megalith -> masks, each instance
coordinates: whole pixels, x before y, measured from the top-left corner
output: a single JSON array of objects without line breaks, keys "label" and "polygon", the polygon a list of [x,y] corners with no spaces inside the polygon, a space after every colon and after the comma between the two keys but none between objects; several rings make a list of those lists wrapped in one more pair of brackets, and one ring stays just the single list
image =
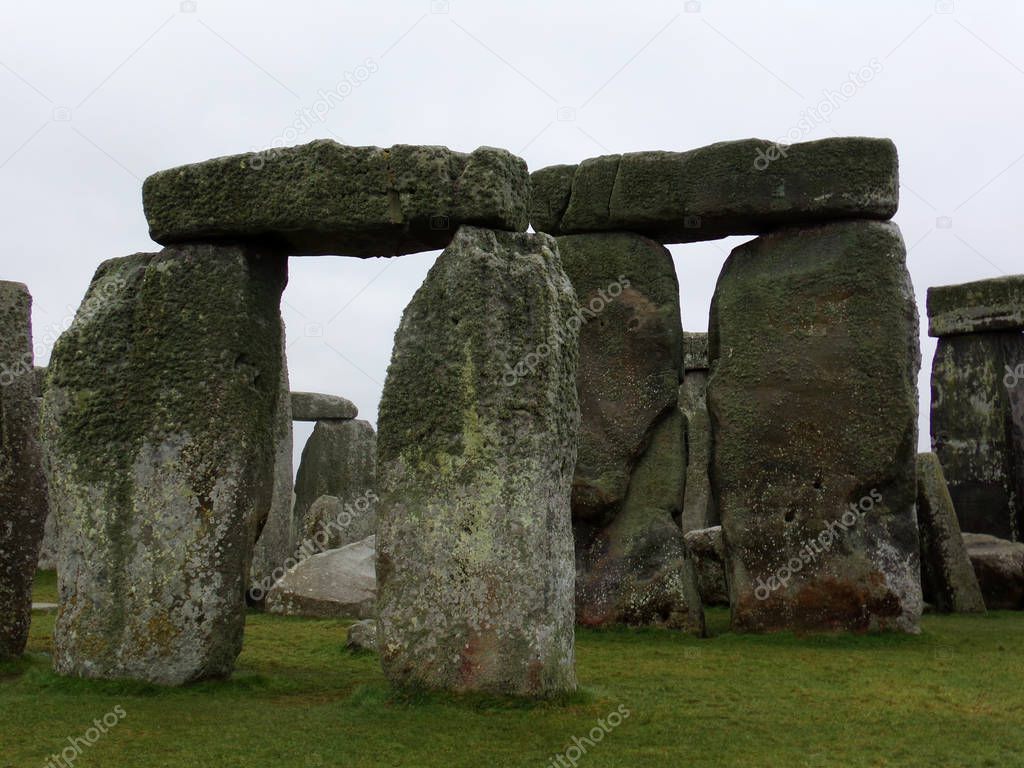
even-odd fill
[{"label": "megalith", "polygon": [[711,369],[707,395],[713,433],[711,483],[722,523],[735,631],[811,630],[891,630],[916,632],[922,607],[916,517],[917,374],[920,366],[918,317],[900,232],[892,222],[851,221],[812,227],[784,229],[739,246],[730,255],[719,278],[712,303],[709,342]]},{"label": "megalith", "polygon": [[936,611],[966,613],[985,612],[985,605],[978,581],[965,547],[953,505],[938,457],[933,453],[922,453],[917,456],[918,499],[917,504],[917,516],[920,542],[922,586],[924,598]]},{"label": "megalith", "polygon": [[693,530],[686,532],[685,539],[694,562],[700,594],[704,605],[729,605],[729,595],[725,569],[725,551],[721,526],[714,526],[706,528]]},{"label": "megalith", "polygon": [[127,678],[172,685],[229,675],[241,648],[252,553],[257,534],[271,506],[281,396],[282,334],[279,300],[287,279],[287,258],[276,250],[258,246],[193,244],[107,261],[99,267],[73,323],[53,348],[43,408],[43,429],[52,502],[58,518],[60,611],[54,634],[54,667],[59,674],[96,678]]},{"label": "megalith", "polygon": [[939,338],[932,368],[931,442],[945,475],[962,531],[981,533],[1012,541],[1024,540],[1024,274],[960,285],[930,288],[928,292],[929,334]]},{"label": "megalith", "polygon": [[475,691],[542,697],[574,690],[573,544],[570,519],[570,496],[580,421],[576,387],[578,307],[573,287],[563,272],[555,239],[543,234],[520,234],[464,226],[437,260],[405,311],[399,327],[379,411],[378,458],[378,598],[380,655],[386,676],[398,687]]},{"label": "megalith", "polygon": [[687,458],[686,485],[681,522],[684,532],[702,529],[718,525],[718,517],[713,508],[710,489],[709,468],[711,445],[710,419],[707,410],[706,391],[709,368],[706,333],[683,333],[683,379],[679,391],[679,407],[686,419],[686,436]]},{"label": "megalith", "polygon": [[0,660],[18,656],[25,650],[31,619],[31,596],[47,510],[46,488],[43,479],[41,450],[37,439],[38,407],[33,359],[31,320],[32,299],[26,286],[21,283],[0,281]]}]

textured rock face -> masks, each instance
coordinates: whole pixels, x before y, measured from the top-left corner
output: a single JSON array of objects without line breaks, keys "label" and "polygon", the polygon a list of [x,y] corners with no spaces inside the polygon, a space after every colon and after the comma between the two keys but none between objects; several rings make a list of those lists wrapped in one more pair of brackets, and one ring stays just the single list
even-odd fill
[{"label": "textured rock face", "polygon": [[60,539],[59,589],[62,607],[54,633],[54,666],[59,673],[87,677],[132,678],[170,685],[229,674],[242,644],[246,591],[255,537],[270,507],[273,489],[276,413],[281,391],[282,329],[278,305],[287,277],[286,259],[280,254],[234,246],[191,245],[109,261],[100,266],[71,328],[61,337],[53,352],[42,412],[52,503],[57,514]]},{"label": "textured rock face", "polygon": [[709,528],[700,528],[686,533],[686,545],[689,549],[697,575],[697,586],[700,590],[700,596],[705,605],[729,605],[729,586],[725,579],[725,543],[722,539],[722,526],[716,525]]},{"label": "textured rock face", "polygon": [[355,623],[350,626],[348,630],[346,646],[351,650],[361,650],[375,653],[378,651],[377,638],[377,623],[373,620],[367,619]]},{"label": "textured rock face", "polygon": [[266,600],[267,611],[274,614],[323,618],[355,618],[366,619],[374,616],[377,590],[375,569],[376,557],[375,536],[339,548],[313,555],[297,564],[270,590]]},{"label": "textured rock face", "polygon": [[[383,669],[394,685],[546,696],[574,689],[573,544],[570,522],[570,490],[580,423],[576,386],[578,304],[562,268],[554,238],[463,227],[436,262],[403,315],[380,405],[378,452],[380,492],[378,545],[379,637]],[[504,374],[530,355],[532,370],[510,382]]]},{"label": "textured rock face", "polygon": [[710,489],[709,467],[711,446],[711,431],[706,399],[707,380],[708,376],[707,333],[684,333],[683,355],[684,378],[679,390],[679,406],[686,420],[687,469],[685,493],[681,524],[684,531],[703,529],[718,523],[718,517],[713,507]]},{"label": "textured rock face", "polygon": [[306,145],[225,157],[162,171],[149,177],[143,185],[143,201],[152,239],[163,244],[194,240],[276,238],[290,255],[336,254],[365,257],[392,256],[444,247],[462,223],[522,232],[528,223],[529,177],[525,162],[504,150],[482,147],[467,155],[436,146],[395,145],[389,149],[344,146],[329,140],[317,140]]},{"label": "textured rock face", "polygon": [[1024,331],[1024,274],[963,284],[929,288],[927,296],[927,307],[929,318],[929,334],[936,337],[965,333],[1000,331]]},{"label": "textured rock face", "polygon": [[[782,147],[761,139],[723,142],[686,152],[642,152],[592,158],[576,166],[554,166],[533,172],[532,226],[538,231],[557,234],[621,230],[639,233],[664,243],[692,242],[742,234],[759,234],[781,226],[855,217],[888,219],[896,212],[898,201],[898,163],[895,145],[889,140],[865,138],[834,138]],[[769,159],[781,150],[786,154]]]},{"label": "textured rock face", "polygon": [[[323,421],[317,423],[303,450],[295,485],[295,517],[298,528],[297,544],[315,541],[320,548],[334,549],[365,538],[376,532],[376,513],[374,504],[356,504],[369,493],[376,499],[376,436],[371,424],[361,420]],[[328,537],[325,542],[317,535],[323,530]]]},{"label": "textured rock face", "polygon": [[[56,517],[49,508],[48,502],[42,543],[40,547],[38,570],[55,570],[57,566],[57,542]],[[37,407],[41,407],[42,397],[45,387],[46,367],[36,366],[34,370],[35,378],[35,396],[37,400]],[[45,487],[46,483],[44,467],[40,461],[39,469],[42,475],[38,481]]]},{"label": "textured rock face", "polygon": [[1024,539],[1024,376],[1017,377],[1018,366],[1024,365],[1024,333],[1016,330],[947,336],[939,339],[932,369],[931,428],[932,450],[939,456],[962,531],[988,534],[1013,541]]},{"label": "textured rock face", "polygon": [[31,297],[26,286],[20,283],[0,281],[0,660],[21,655],[26,644],[31,616],[31,593],[47,511],[46,491],[42,470],[42,458],[37,438],[38,403],[36,395],[31,328]]},{"label": "textured rock face", "polygon": [[922,607],[915,508],[916,494],[915,461],[917,430],[918,319],[899,229],[893,224],[859,221],[778,232],[743,245],[732,252],[718,281],[711,309],[709,407],[713,428],[712,488],[721,516],[727,554],[733,627],[742,631],[851,629],[915,631]]},{"label": "textured rock face", "polygon": [[1007,541],[989,535],[964,533],[963,538],[983,595],[986,606],[989,610],[1024,610],[1024,543]]},{"label": "textured rock face", "polygon": [[296,421],[343,420],[355,419],[358,414],[358,408],[350,401],[342,397],[326,394],[302,392],[291,392],[291,405],[292,419]]},{"label": "textured rock face", "polygon": [[921,552],[921,568],[924,597],[936,610],[944,612],[985,612],[985,606],[975,573],[965,548],[954,508],[938,458],[934,453],[922,453],[917,458],[918,495],[917,514]]}]

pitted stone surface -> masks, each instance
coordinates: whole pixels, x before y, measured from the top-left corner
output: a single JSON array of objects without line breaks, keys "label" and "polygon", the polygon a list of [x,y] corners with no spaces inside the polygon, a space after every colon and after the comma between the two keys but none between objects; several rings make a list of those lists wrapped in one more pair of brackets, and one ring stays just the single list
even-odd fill
[{"label": "pitted stone surface", "polygon": [[922,607],[916,518],[917,376],[920,364],[918,316],[899,229],[891,223],[858,221],[777,232],[735,248],[723,268],[712,302],[709,347],[711,365],[707,400],[713,427],[712,489],[721,515],[730,585],[733,628],[740,631],[807,630],[891,630],[916,632]]},{"label": "pitted stone surface", "polygon": [[1003,331],[1024,331],[1024,275],[1014,275],[962,284],[929,288],[927,296],[927,307],[929,318],[929,335],[939,337],[965,333]]},{"label": "pitted stone surface", "polygon": [[[579,410],[576,391],[577,327],[571,321],[579,312],[575,294],[562,269],[555,240],[543,234],[515,234],[464,226],[437,260],[402,316],[381,402],[378,443],[378,474],[381,487],[378,520],[379,645],[385,675],[397,686],[549,696],[574,689],[573,544],[570,523],[570,492],[579,428]],[[534,369],[510,382],[504,376],[530,354]]]},{"label": "pitted stone surface", "polygon": [[352,402],[343,397],[327,394],[303,392],[291,392],[291,405],[292,419],[296,421],[345,420],[355,419],[358,414],[358,409]]},{"label": "pitted stone surface", "polygon": [[282,335],[279,300],[287,278],[287,259],[279,253],[236,246],[190,245],[108,261],[99,267],[72,326],[59,339],[51,358],[42,416],[52,501],[58,518],[60,611],[54,635],[54,667],[60,674],[99,678],[128,678],[173,685],[230,674],[241,647],[251,558],[258,529],[269,508],[273,490],[276,413],[281,391]]},{"label": "pitted stone surface", "polygon": [[329,140],[318,140],[305,145],[224,157],[158,172],[145,180],[143,200],[152,238],[163,245],[185,241],[274,239],[291,255],[333,254],[363,257],[388,257],[447,246],[461,224],[519,231],[527,229],[530,180],[525,162],[504,150],[484,146],[467,155],[438,146],[396,145],[390,148],[344,146]]},{"label": "pitted stone surface", "polygon": [[759,234],[784,226],[805,225],[836,219],[863,218],[890,219],[898,206],[898,160],[895,146],[890,140],[854,137],[825,139],[782,147],[761,139],[722,142],[686,152],[641,152],[591,158],[576,166],[558,165],[532,173],[531,222],[535,230],[556,235],[587,232],[624,230],[642,234],[664,243],[682,243],[721,238],[728,235]]},{"label": "pitted stone surface", "polygon": [[31,297],[26,285],[0,280],[0,660],[20,656],[27,641],[31,615],[31,594],[47,512],[46,488],[42,468],[42,457],[37,437],[38,403],[34,368],[31,323]]}]

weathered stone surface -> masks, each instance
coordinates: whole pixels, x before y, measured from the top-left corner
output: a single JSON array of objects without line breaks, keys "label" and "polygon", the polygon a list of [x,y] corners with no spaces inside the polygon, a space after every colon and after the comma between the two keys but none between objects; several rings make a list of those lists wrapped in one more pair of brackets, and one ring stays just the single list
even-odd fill
[{"label": "weathered stone surface", "polygon": [[684,333],[683,356],[684,379],[679,389],[679,407],[686,420],[687,467],[686,488],[681,523],[684,532],[705,528],[719,523],[710,490],[709,468],[711,445],[711,428],[706,399],[708,372],[707,333]]},{"label": "weathered stone surface", "polygon": [[709,367],[708,350],[708,333],[683,332],[683,369],[687,372],[692,370],[707,371]]},{"label": "weathered stone surface", "polygon": [[295,485],[295,517],[298,528],[297,544],[314,543],[321,549],[336,549],[376,533],[376,436],[372,426],[366,420],[318,421],[303,450]]},{"label": "weathered stone surface", "polygon": [[704,605],[729,605],[729,597],[725,567],[725,551],[721,525],[688,531],[684,536],[693,560],[697,576],[698,587]]},{"label": "weathered stone surface", "polygon": [[274,614],[323,618],[372,618],[375,614],[377,583],[375,571],[376,557],[375,536],[308,557],[289,570],[267,595],[266,604],[267,611]]},{"label": "weathered stone surface", "polygon": [[638,625],[658,625],[680,629],[699,635],[704,635],[704,618],[694,568],[678,523],[684,490],[686,459],[683,416],[675,409],[671,409],[654,431],[647,449],[634,470],[625,500],[612,521],[605,526],[592,526],[584,520],[575,520],[574,529],[577,553],[577,621],[584,626],[604,626],[619,623]]},{"label": "weathered stone surface", "polygon": [[294,507],[292,399],[289,384],[287,360],[285,355],[286,341],[283,334],[281,343],[282,357],[280,372],[280,384],[275,419],[275,450],[273,472],[273,490],[268,512],[254,549],[250,574],[250,588],[246,596],[251,604],[258,606],[262,604],[268,591],[275,581],[274,572],[285,565],[295,546],[297,534]]},{"label": "weathered stone surface", "polygon": [[54,666],[58,673],[85,677],[132,678],[168,685],[228,675],[241,648],[252,548],[272,498],[277,404],[279,400],[282,327],[278,305],[287,277],[287,260],[279,253],[236,246],[190,245],[108,261],[99,267],[72,327],[59,339],[51,358],[42,416],[52,503],[58,517],[60,611],[54,635]]},{"label": "weathered stone surface", "polygon": [[47,510],[46,492],[42,469],[42,458],[37,436],[38,406],[33,360],[31,321],[31,297],[26,285],[0,280],[0,660],[17,656],[24,651],[31,619],[31,594]]},{"label": "weathered stone surface", "polygon": [[916,511],[917,374],[920,364],[918,319],[900,231],[894,224],[856,221],[780,232],[751,241],[734,250],[723,268],[711,306],[709,404],[713,428],[712,489],[721,515],[729,575],[733,628],[742,631],[850,629],[915,631],[922,608]]},{"label": "weathered stone surface", "polygon": [[[887,139],[859,138],[829,138],[779,148],[771,142],[757,139],[723,142],[685,152],[641,152],[591,158],[576,166],[554,166],[533,173],[533,192],[531,213],[534,230],[557,235],[584,232],[625,230],[645,235],[664,243],[696,242],[732,235],[761,234],[786,225],[804,225],[850,217],[889,219],[898,206],[898,160],[895,146]],[[786,154],[771,161],[765,158],[780,149]]]},{"label": "weathered stone surface", "polygon": [[[570,523],[570,491],[580,425],[575,381],[577,357],[577,298],[561,266],[554,238],[463,227],[437,260],[403,315],[382,397],[378,436],[379,510],[379,638],[383,669],[394,685],[544,696],[574,689],[573,544]],[[530,354],[533,370],[509,383],[504,376]]]},{"label": "weathered stone surface", "polygon": [[147,178],[143,186],[143,201],[152,239],[162,243],[222,239],[276,239],[290,255],[335,254],[364,257],[384,257],[445,247],[461,224],[524,231],[528,223],[529,179],[526,162],[502,149],[482,147],[467,155],[437,146],[350,147],[328,140],[317,140],[305,145],[224,157],[162,171]]},{"label": "weathered stone surface", "polygon": [[[45,517],[44,532],[39,554],[38,570],[55,570],[57,566],[57,542],[56,517],[50,509],[47,499],[47,506]],[[35,366],[34,370],[35,378],[34,392],[38,402],[36,407],[41,407],[42,396],[45,388],[46,367]],[[45,469],[40,461],[39,469],[41,474],[38,482],[46,487]]]},{"label": "weathered stone surface", "polygon": [[580,317],[578,387],[583,421],[573,489],[573,519],[597,526],[610,521],[627,494],[632,468],[646,447],[654,424],[677,404],[682,349],[679,286],[671,256],[664,247],[642,236],[620,233],[558,237],[562,264],[578,295],[582,313]]},{"label": "weathered stone surface", "polygon": [[1017,377],[1017,366],[1024,364],[1024,334],[1016,330],[948,336],[939,339],[933,363],[931,381],[931,444],[941,463],[962,531],[987,534],[1014,541],[1024,539],[1024,377]]},{"label": "weathered stone surface", "polygon": [[1024,610],[1024,543],[1007,541],[990,535],[963,533],[963,537],[966,548],[978,580],[988,610]]},{"label": "weathered stone surface", "polygon": [[922,584],[924,597],[937,611],[968,613],[985,611],[985,606],[975,573],[965,548],[954,508],[938,458],[934,453],[920,453],[917,458],[918,495],[917,514],[920,543]]},{"label": "weathered stone surface", "polygon": [[1024,331],[1024,275],[1014,275],[962,284],[929,288],[927,295],[927,309],[929,317],[929,335],[938,337],[966,333],[1000,331]]},{"label": "weathered stone surface", "polygon": [[348,629],[346,646],[351,650],[358,650],[378,653],[377,636],[377,622],[371,619],[365,619],[352,624]]},{"label": "weathered stone surface", "polygon": [[291,392],[291,402],[292,420],[297,421],[345,420],[355,419],[358,414],[358,409],[352,402],[342,397],[328,394],[301,392]]}]

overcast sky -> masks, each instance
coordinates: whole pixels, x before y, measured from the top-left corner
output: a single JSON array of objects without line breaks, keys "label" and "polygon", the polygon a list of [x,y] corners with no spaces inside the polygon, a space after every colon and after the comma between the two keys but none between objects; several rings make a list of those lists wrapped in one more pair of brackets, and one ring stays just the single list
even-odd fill
[{"label": "overcast sky", "polygon": [[[725,139],[867,135],[893,138],[900,151],[901,183],[900,223],[923,319],[926,287],[1024,272],[1018,247],[1024,167],[1020,134],[1024,104],[1024,26],[1020,4],[996,0],[861,0],[855,3],[714,0],[663,2],[410,0],[406,1],[264,0],[8,2],[0,32],[0,198],[5,224],[0,230],[0,278],[26,282],[32,291],[40,364],[47,362],[51,338],[69,323],[96,266],[107,258],[153,249],[141,207],[141,181],[156,170],[271,145],[329,138],[354,145],[441,144],[466,152],[482,144],[504,147],[524,157],[532,169],[603,154],[652,149],[685,150]],[[292,259],[284,306],[292,388],[343,394],[373,423],[398,320],[436,254],[426,253],[386,260],[327,257]],[[681,286],[683,325],[688,330],[706,330],[709,303],[721,264],[741,237],[725,241],[672,247]],[[928,378],[935,342],[922,334],[922,447],[927,445]],[[328,113],[292,132],[298,114],[351,80]],[[807,118],[834,92],[829,119]],[[310,431],[298,426],[296,454]]]}]

